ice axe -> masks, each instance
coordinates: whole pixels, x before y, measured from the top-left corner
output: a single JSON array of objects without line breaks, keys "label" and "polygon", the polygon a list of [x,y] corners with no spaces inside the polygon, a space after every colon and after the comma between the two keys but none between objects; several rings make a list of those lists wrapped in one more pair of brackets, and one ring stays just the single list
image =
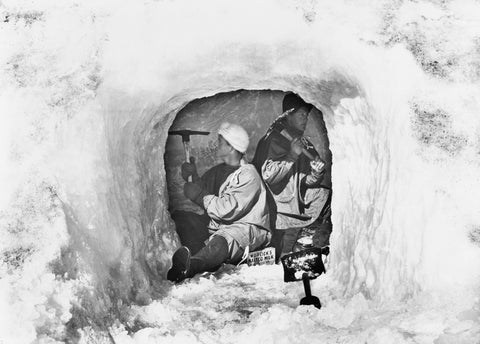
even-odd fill
[{"label": "ice axe", "polygon": [[[291,113],[296,109],[292,108],[284,112],[279,116],[277,118],[274,122],[279,123],[282,121]],[[283,128],[280,132],[280,134],[286,138],[290,143],[293,139],[293,137],[289,134],[285,128]],[[302,153],[306,156],[311,160],[315,160],[315,156],[314,156],[304,147],[302,148]]]},{"label": "ice axe", "polygon": [[[209,135],[209,132],[203,131],[198,131],[188,130],[184,129],[186,130],[181,130],[169,131],[168,134],[171,135],[177,135],[181,136],[185,154],[185,161],[189,163],[190,161],[190,136],[193,135]],[[188,181],[190,181],[191,177],[190,178],[189,176]]]},{"label": "ice axe", "polygon": [[326,271],[323,262],[322,255],[329,255],[329,246],[322,248],[315,247],[296,252],[283,256],[281,260],[284,271],[284,282],[290,282],[302,280],[306,296],[300,300],[300,305],[312,305],[317,308],[321,308],[321,304],[319,299],[311,294],[310,280],[316,278]]},{"label": "ice axe", "polygon": [[[309,152],[308,151],[305,147],[302,147],[302,153],[306,156],[311,160],[315,160],[315,157]],[[293,139],[293,138],[285,129],[280,132],[280,134],[283,136],[288,140],[291,142]]]}]

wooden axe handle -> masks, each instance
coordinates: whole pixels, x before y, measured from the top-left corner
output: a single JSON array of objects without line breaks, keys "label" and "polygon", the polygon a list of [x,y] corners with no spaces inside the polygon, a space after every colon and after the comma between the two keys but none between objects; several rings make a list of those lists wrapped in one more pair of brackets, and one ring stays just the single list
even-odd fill
[{"label": "wooden axe handle", "polygon": [[189,141],[183,141],[184,150],[185,154],[185,161],[189,163],[190,161],[190,146]]},{"label": "wooden axe handle", "polygon": [[[188,141],[183,141],[183,143],[185,154],[185,161],[188,163],[190,163],[190,142]],[[189,176],[187,179],[188,182],[192,182],[193,179],[192,176]]]},{"label": "wooden axe handle", "polygon": [[[306,148],[302,147],[302,153],[306,156],[311,160],[315,160],[315,157],[311,154],[308,152]],[[280,132],[282,135],[283,136],[291,142],[293,139],[289,133],[288,133],[285,129]]]}]

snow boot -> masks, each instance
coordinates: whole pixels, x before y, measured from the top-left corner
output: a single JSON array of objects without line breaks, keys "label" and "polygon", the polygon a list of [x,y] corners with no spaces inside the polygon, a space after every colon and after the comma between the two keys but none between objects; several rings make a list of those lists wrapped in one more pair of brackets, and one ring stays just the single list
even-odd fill
[{"label": "snow boot", "polygon": [[177,283],[183,281],[187,276],[187,272],[190,268],[191,259],[191,255],[190,251],[187,247],[183,246],[177,249],[172,258],[172,266],[167,274],[167,279],[173,282]]},{"label": "snow boot", "polygon": [[229,257],[228,242],[222,237],[218,236],[214,236],[200,251],[193,256],[188,248],[184,246],[180,247],[174,254],[172,258],[172,266],[167,275],[167,279],[173,282],[178,283],[187,278],[190,278],[201,272],[212,272],[217,270]]},{"label": "snow boot", "polygon": [[226,239],[220,236],[213,236],[206,246],[201,249],[198,253],[191,257],[190,264],[190,268],[187,274],[187,277],[193,277],[195,274],[203,272],[212,272],[217,270],[223,263],[227,261],[230,255],[228,245]]}]

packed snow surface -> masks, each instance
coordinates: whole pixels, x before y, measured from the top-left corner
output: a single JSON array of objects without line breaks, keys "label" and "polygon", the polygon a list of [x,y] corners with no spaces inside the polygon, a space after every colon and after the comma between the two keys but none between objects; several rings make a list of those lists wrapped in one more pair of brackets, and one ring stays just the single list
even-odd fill
[{"label": "packed snow surface", "polygon": [[[480,207],[480,3],[474,0],[450,1],[217,1],[101,1],[5,0],[0,3],[0,271],[0,343],[50,343],[72,341],[87,343],[221,342],[330,343],[480,343]],[[177,286],[163,280],[178,242],[169,212],[164,156],[167,133],[178,112],[192,100],[241,89],[295,91],[323,113],[332,155],[332,245],[326,273],[312,283],[312,291],[323,303],[322,310],[298,305],[303,292],[300,283],[284,284],[281,266],[224,268],[216,274],[198,277]]]},{"label": "packed snow surface", "polygon": [[383,304],[368,300],[360,293],[348,298],[342,298],[341,288],[323,275],[311,282],[312,293],[321,300],[323,307],[319,310],[311,306],[299,306],[300,299],[306,296],[301,282],[283,283],[282,278],[282,266],[225,268],[215,274],[198,277],[189,282],[175,286],[165,286],[170,289],[167,296],[144,307],[131,307],[128,321],[135,324],[138,330],[132,335],[121,325],[111,327],[111,334],[116,343],[246,343],[431,343],[474,343],[480,337],[479,308],[460,313],[470,303],[459,297],[422,294],[417,298],[402,302],[388,302]]}]

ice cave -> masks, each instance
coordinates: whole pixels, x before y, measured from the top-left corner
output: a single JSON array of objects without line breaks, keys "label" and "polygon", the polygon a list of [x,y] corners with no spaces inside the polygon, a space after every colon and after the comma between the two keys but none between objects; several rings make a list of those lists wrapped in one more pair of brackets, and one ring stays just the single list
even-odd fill
[{"label": "ice cave", "polygon": [[[183,130],[187,129],[208,132],[208,135],[190,135],[190,153],[195,159],[200,173],[204,172],[209,168],[216,164],[214,152],[217,136],[218,127],[223,122],[232,122],[242,125],[250,135],[251,144],[246,154],[246,161],[252,161],[257,143],[275,119],[282,114],[282,99],[285,93],[280,91],[252,90],[240,90],[224,93],[205,98],[193,100],[178,112],[168,131]],[[164,159],[168,196],[168,204],[167,208],[171,213],[177,210],[186,210],[201,213],[201,209],[183,195],[183,180],[180,176],[180,166],[185,160],[185,152],[182,143],[182,137],[178,134],[168,136],[166,143]],[[323,180],[323,185],[331,189],[331,153],[328,147],[328,137],[321,111],[314,109],[311,113],[305,135],[318,147],[319,154],[326,163],[326,174]],[[159,124],[155,130],[164,126]]]},{"label": "ice cave", "polygon": [[[8,343],[392,343],[480,343],[480,115],[480,4],[476,1],[263,1],[124,1],[7,1],[0,2],[0,115],[0,234],[0,343]],[[183,157],[180,143],[168,135],[169,129],[186,127],[213,132],[224,118],[240,121],[257,141],[280,110],[279,100],[284,92],[295,92],[316,108],[309,119],[308,134],[328,162],[328,178],[333,190],[331,252],[326,262],[327,273],[312,281],[312,292],[322,300],[322,309],[298,305],[304,291],[300,283],[283,283],[281,266],[224,266],[218,271],[175,285],[164,278],[179,243],[169,209],[188,205],[180,195],[175,172]],[[205,155],[211,148],[211,138],[192,138],[194,152],[202,157],[202,168],[212,163]]]}]

